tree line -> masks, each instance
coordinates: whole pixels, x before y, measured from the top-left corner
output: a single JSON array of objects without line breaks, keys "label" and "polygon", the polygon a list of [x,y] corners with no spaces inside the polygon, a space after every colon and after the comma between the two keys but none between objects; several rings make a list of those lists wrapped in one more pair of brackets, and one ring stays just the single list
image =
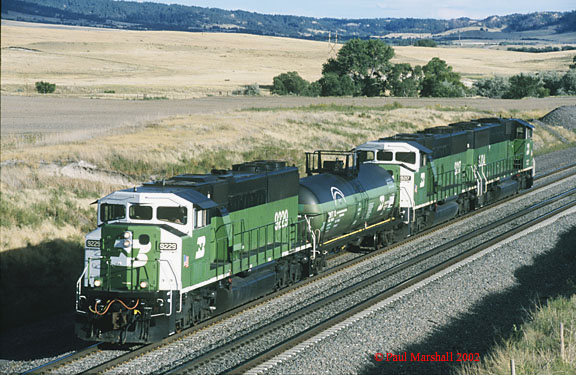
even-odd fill
[{"label": "tree line", "polygon": [[284,15],[270,15],[244,11],[229,11],[221,9],[147,2],[104,0],[2,0],[2,12],[9,11],[48,18],[50,22],[103,26],[120,28],[166,30],[238,32],[265,35],[285,36],[308,39],[326,40],[326,32],[338,30],[341,40],[356,38],[369,38],[374,35],[385,35],[391,33],[426,33],[437,34],[448,30],[481,24],[485,27],[496,28],[506,27],[505,31],[516,31],[555,28],[562,32],[576,31],[576,11],[568,12],[542,12],[523,15],[517,14],[500,17],[490,17],[480,21],[463,18],[447,20],[402,18],[350,19],[318,18]]},{"label": "tree line", "polygon": [[470,89],[461,82],[461,76],[452,69],[444,60],[434,57],[424,66],[390,63],[394,53],[393,48],[380,40],[374,39],[369,40],[353,39],[344,44],[335,58],[331,58],[322,66],[322,77],[316,82],[307,82],[295,71],[283,73],[273,78],[271,93],[281,95],[320,96],[370,96],[423,97],[447,97],[480,96],[495,98],[521,98],[527,96],[542,97],[552,95],[576,95],[576,55],[570,70],[564,74],[550,72],[538,74],[520,74],[508,78],[496,77],[477,81]]}]

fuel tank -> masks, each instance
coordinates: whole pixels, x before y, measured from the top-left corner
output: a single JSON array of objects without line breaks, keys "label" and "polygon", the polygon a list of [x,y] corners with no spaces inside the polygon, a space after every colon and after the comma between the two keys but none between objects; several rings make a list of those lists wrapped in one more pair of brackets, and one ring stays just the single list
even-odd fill
[{"label": "fuel tank", "polygon": [[390,217],[396,202],[397,188],[389,172],[375,164],[361,164],[357,174],[343,173],[323,173],[307,177],[300,180],[299,202],[299,216],[309,218],[312,229],[325,240],[386,219]]}]

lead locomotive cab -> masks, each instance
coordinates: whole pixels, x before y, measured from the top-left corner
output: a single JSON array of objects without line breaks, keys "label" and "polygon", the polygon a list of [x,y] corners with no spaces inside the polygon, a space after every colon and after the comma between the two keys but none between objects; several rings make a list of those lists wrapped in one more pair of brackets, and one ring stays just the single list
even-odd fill
[{"label": "lead locomotive cab", "polygon": [[194,202],[184,196],[143,187],[139,189],[118,191],[98,201],[98,228],[86,236],[85,269],[77,285],[77,331],[80,338],[116,342],[145,342],[162,338],[173,332],[173,313],[180,302],[179,296],[182,262],[181,251],[186,238],[191,237],[195,231],[206,225],[206,210],[202,208],[200,201]]},{"label": "lead locomotive cab", "polygon": [[188,174],[146,184],[140,187],[114,192],[98,201],[98,228],[86,236],[85,268],[77,284],[76,315],[76,332],[81,339],[120,343],[147,343],[156,341],[211,316],[271,292],[277,287],[306,276],[299,261],[310,256],[299,253],[308,250],[303,234],[304,226],[298,220],[298,170],[294,167],[287,167],[284,162],[256,161],[233,166],[231,171],[214,170],[211,174],[196,175]]}]

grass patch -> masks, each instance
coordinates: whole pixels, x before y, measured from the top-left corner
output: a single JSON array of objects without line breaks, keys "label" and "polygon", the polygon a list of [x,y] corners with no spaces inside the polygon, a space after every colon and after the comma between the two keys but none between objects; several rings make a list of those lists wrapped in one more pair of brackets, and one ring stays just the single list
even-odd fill
[{"label": "grass patch", "polygon": [[[288,111],[311,112],[341,112],[353,114],[353,113],[367,111],[389,111],[401,108],[406,108],[400,103],[395,101],[395,102],[381,106],[358,106],[350,105],[328,104],[319,104],[296,107],[271,107],[267,108],[263,107],[253,107],[244,109],[241,111],[258,112],[273,112]],[[366,116],[365,112],[362,116]]]},{"label": "grass patch", "polygon": [[534,151],[534,156],[539,156],[553,152],[567,149],[576,147],[576,142],[571,142],[573,143],[560,143],[549,146],[543,146],[539,148]]},{"label": "grass patch", "polygon": [[149,176],[154,173],[154,167],[148,162],[143,160],[136,157],[127,157],[123,155],[117,154],[113,154],[106,160],[111,170],[122,173],[137,179],[140,179],[144,177]]},{"label": "grass patch", "polygon": [[267,144],[254,147],[253,149],[242,153],[242,158],[244,161],[259,160],[279,160],[286,161],[288,165],[294,165],[298,167],[301,172],[304,167],[305,158],[303,153],[300,150],[296,149],[285,143],[277,143],[275,144]]},{"label": "grass patch", "polygon": [[2,219],[0,222],[0,227],[7,228],[20,228],[29,227],[33,229],[38,228],[43,222],[47,221],[59,228],[69,225],[77,227],[82,232],[87,232],[92,229],[94,210],[90,208],[79,207],[78,204],[68,197],[60,190],[51,189],[46,193],[47,199],[27,204],[22,196],[8,196],[4,193],[0,193],[0,208],[2,212]]},{"label": "grass patch", "polygon": [[439,105],[438,104],[433,106],[427,107],[430,109],[442,112],[470,112],[472,111],[478,113],[488,114],[492,114],[495,112],[487,110],[482,110],[465,106],[456,107]]},{"label": "grass patch", "polygon": [[2,149],[13,149],[18,147],[22,147],[31,146],[38,144],[44,141],[46,137],[46,134],[39,133],[35,132],[30,133],[14,134],[2,135],[1,144]]},{"label": "grass patch", "polygon": [[[548,301],[546,305],[537,307],[530,315],[530,320],[517,331],[515,335],[498,346],[486,360],[473,366],[464,367],[460,372],[461,375],[501,374],[506,375],[510,374],[510,358],[515,360],[517,374],[576,374],[576,294],[569,297],[559,297]],[[559,328],[561,321],[564,325],[565,355],[564,361],[560,356],[560,345]]]},{"label": "grass patch", "polygon": [[35,212],[28,208],[22,207],[17,204],[16,200],[11,197],[9,197],[5,194],[0,192],[0,210],[2,213],[2,220],[0,220],[0,227],[8,228],[9,227],[16,227],[21,228],[24,226],[28,226],[35,227],[39,226],[44,219]]}]

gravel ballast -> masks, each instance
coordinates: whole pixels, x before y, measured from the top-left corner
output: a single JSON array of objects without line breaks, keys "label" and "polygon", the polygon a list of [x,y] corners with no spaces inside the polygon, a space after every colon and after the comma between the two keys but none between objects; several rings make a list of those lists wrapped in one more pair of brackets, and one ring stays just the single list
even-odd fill
[{"label": "gravel ballast", "polygon": [[[402,298],[354,325],[344,329],[282,363],[270,371],[275,374],[308,374],[312,373],[343,374],[352,373],[375,374],[418,374],[445,373],[460,362],[420,362],[410,361],[412,354],[452,353],[454,360],[458,353],[478,353],[481,361],[497,339],[511,334],[517,326],[521,324],[533,300],[542,301],[549,297],[574,292],[568,281],[576,264],[573,244],[576,239],[576,215],[574,211],[514,241],[498,247],[488,254]],[[386,361],[387,353],[400,355],[406,352],[407,362]],[[382,353],[385,359],[380,362],[374,360],[375,353]]]},{"label": "gravel ballast", "polygon": [[576,106],[572,105],[573,106],[562,106],[552,111],[540,119],[540,120],[548,125],[561,126],[572,130],[576,130]]}]

